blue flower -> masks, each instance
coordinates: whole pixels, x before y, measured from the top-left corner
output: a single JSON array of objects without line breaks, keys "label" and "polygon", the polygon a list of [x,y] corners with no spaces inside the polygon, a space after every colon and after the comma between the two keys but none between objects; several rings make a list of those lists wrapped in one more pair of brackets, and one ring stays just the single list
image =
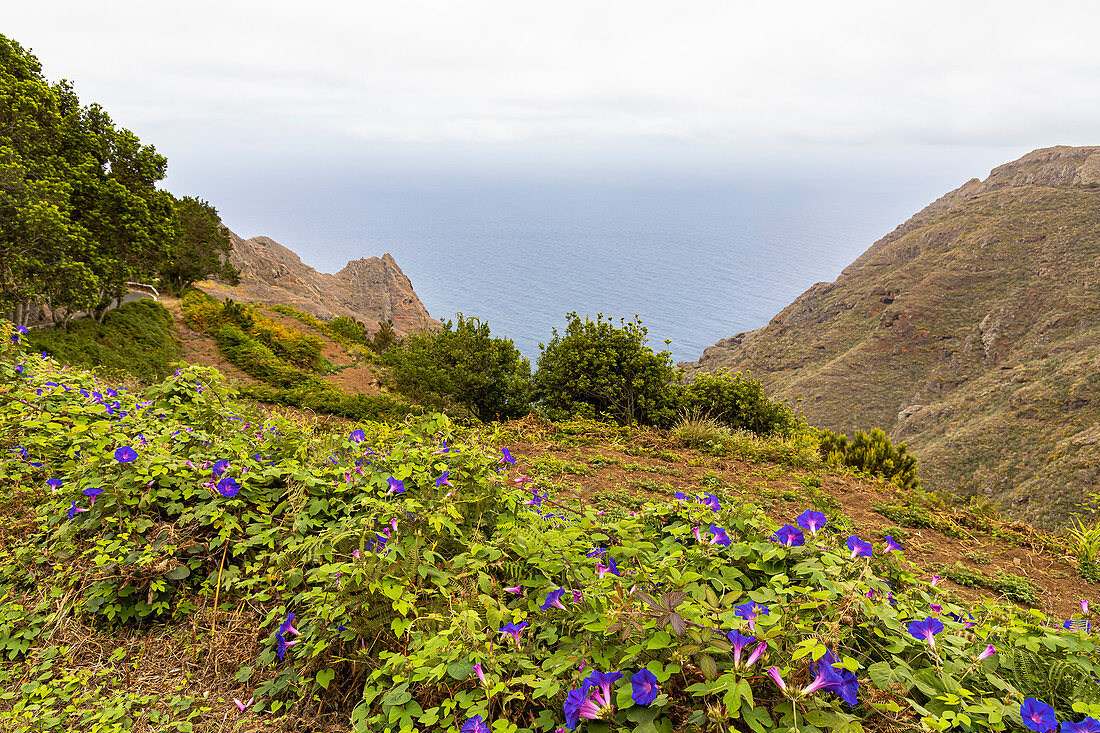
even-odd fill
[{"label": "blue flower", "polygon": [[405,492],[405,487],[403,481],[390,476],[388,479],[389,488],[387,492],[389,494],[400,494]]},{"label": "blue flower", "polygon": [[602,557],[606,550],[605,548],[598,547],[594,547],[593,549],[586,553],[586,557],[592,558],[593,557]]},{"label": "blue flower", "polygon": [[46,485],[54,489],[57,489],[61,487],[64,482],[60,479],[53,478],[46,481]]},{"label": "blue flower", "polygon": [[847,538],[846,543],[849,550],[851,550],[851,560],[858,556],[871,557],[873,553],[873,546],[868,542],[861,541],[855,534]]},{"label": "blue flower", "polygon": [[449,479],[450,470],[444,470],[441,475],[437,478],[435,483],[436,487],[449,486],[453,486]]},{"label": "blue flower", "polygon": [[543,610],[549,610],[552,606],[564,610],[565,610],[565,606],[560,602],[565,593],[565,589],[559,589],[557,590],[548,592],[545,601],[540,607]]},{"label": "blue flower", "polygon": [[479,715],[468,718],[462,727],[460,733],[489,733],[489,729],[482,717]]},{"label": "blue flower", "polygon": [[774,533],[770,539],[788,547],[801,546],[805,544],[804,534],[801,530],[791,525],[787,524]]},{"label": "blue flower", "polygon": [[704,494],[704,497],[701,501],[701,503],[713,510],[711,511],[717,512],[721,510],[721,506],[717,497],[712,494]]},{"label": "blue flower", "polygon": [[1061,725],[1061,733],[1100,733],[1100,722],[1091,717],[1087,717],[1076,724],[1070,721],[1063,721]]},{"label": "blue flower", "polygon": [[812,510],[807,510],[796,518],[796,523],[801,527],[809,531],[815,536],[827,523],[827,519],[825,514],[821,512]]},{"label": "blue flower", "polygon": [[587,677],[583,683],[585,687],[591,686],[596,687],[600,690],[600,694],[595,701],[602,708],[606,708],[612,706],[610,687],[617,681],[623,677],[622,673],[618,672],[602,672],[595,670]]},{"label": "blue flower", "polygon": [[894,551],[903,551],[902,546],[896,542],[892,536],[885,536],[885,538],[887,545],[886,552]]},{"label": "blue flower", "polygon": [[923,621],[911,621],[907,627],[909,633],[916,639],[928,642],[931,647],[935,648],[934,636],[943,631],[945,627],[939,619],[930,616]]},{"label": "blue flower", "polygon": [[564,703],[564,709],[566,720],[566,729],[575,730],[580,718],[599,719],[599,708],[588,696],[589,686],[585,686],[579,689],[570,690]]},{"label": "blue flower", "polygon": [[351,432],[349,437],[351,441],[358,444],[365,440],[365,433],[362,429],[358,429]]},{"label": "blue flower", "polygon": [[1063,627],[1064,629],[1075,632],[1086,632],[1090,631],[1090,622],[1083,619],[1072,619],[1064,622]]},{"label": "blue flower", "polygon": [[647,706],[655,700],[659,692],[658,681],[654,674],[647,669],[643,668],[630,677],[632,688],[632,699],[635,704]]},{"label": "blue flower", "polygon": [[741,656],[743,648],[756,641],[756,637],[742,635],[738,630],[734,630],[727,633],[729,641],[733,644],[734,662],[735,667],[741,667]]},{"label": "blue flower", "polygon": [[134,461],[137,457],[136,451],[131,446],[124,446],[117,449],[114,454],[115,459],[120,463],[126,463]]},{"label": "blue flower", "polygon": [[94,506],[95,502],[99,495],[103,493],[103,489],[99,487],[90,487],[83,490],[82,494],[91,498],[91,505]]},{"label": "blue flower", "polygon": [[512,456],[508,448],[502,448],[502,457],[499,462],[506,463],[511,465],[515,465],[515,460]]},{"label": "blue flower", "polygon": [[1036,733],[1045,733],[1056,729],[1058,725],[1054,709],[1050,706],[1033,698],[1026,698],[1020,709],[1020,715],[1025,726]]},{"label": "blue flower", "polygon": [[230,464],[229,460],[224,458],[218,460],[211,466],[211,470],[213,478],[218,479],[230,468]]},{"label": "blue flower", "polygon": [[734,607],[735,615],[748,621],[750,630],[754,630],[755,619],[761,616],[770,615],[770,611],[767,606],[749,600],[748,602]]},{"label": "blue flower", "polygon": [[497,630],[503,635],[511,636],[514,642],[518,643],[523,630],[529,626],[528,622],[524,621],[518,624],[512,623],[505,624]]},{"label": "blue flower", "polygon": [[229,498],[236,496],[238,493],[240,488],[238,482],[232,477],[227,476],[218,481],[216,488],[218,492],[223,496]]}]

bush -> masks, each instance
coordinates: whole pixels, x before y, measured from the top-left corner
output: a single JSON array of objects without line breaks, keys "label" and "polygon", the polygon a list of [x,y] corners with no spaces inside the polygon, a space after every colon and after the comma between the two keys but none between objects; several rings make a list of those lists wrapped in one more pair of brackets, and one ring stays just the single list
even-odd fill
[{"label": "bush", "polygon": [[674,392],[670,385],[678,377],[669,351],[654,352],[647,346],[648,332],[637,317],[631,322],[621,318],[619,328],[599,313],[595,322],[588,316],[582,321],[576,312],[570,312],[564,334],[560,335],[555,328],[550,343],[542,346],[534,381],[537,399],[542,410],[552,419],[567,419],[573,416],[588,418],[607,417],[622,425],[636,423],[655,425],[669,425],[675,417],[677,404]]},{"label": "bush", "polygon": [[449,320],[444,322],[442,330],[411,335],[405,338],[398,347],[385,351],[381,362],[389,368],[392,385],[400,393],[425,406],[443,409],[465,407],[480,420],[509,419],[525,416],[531,409],[531,379],[530,362],[516,349],[511,339],[491,337],[490,326],[476,318],[467,318],[458,313],[456,324]]},{"label": "bush", "polygon": [[904,488],[915,489],[919,484],[916,459],[906,454],[907,446],[902,442],[895,447],[882,429],[874,429],[869,433],[859,430],[850,442],[845,434],[838,435],[828,430],[821,431],[819,436],[821,456],[828,462],[838,465],[845,465],[870,474],[875,474],[894,482]]},{"label": "bush", "polygon": [[172,318],[164,307],[150,298],[127,303],[107,313],[102,324],[88,317],[71,322],[64,328],[34,330],[28,336],[29,344],[34,350],[47,352],[63,363],[75,366],[103,368],[125,372],[142,381],[149,382],[162,378],[171,372],[170,364],[179,357],[180,348],[172,332]]},{"label": "bush", "polygon": [[262,385],[241,385],[238,394],[243,398],[339,416],[350,420],[389,423],[401,422],[411,415],[416,416],[425,414],[423,408],[408,404],[386,394],[377,395],[349,394],[321,382],[290,389],[280,389]]},{"label": "bush", "polygon": [[219,349],[228,360],[247,374],[263,382],[279,387],[293,387],[301,384],[309,378],[307,374],[286,364],[273,353],[271,349],[254,339],[235,325],[227,324],[217,329],[216,336]]},{"label": "bush", "polygon": [[679,401],[681,408],[688,412],[704,414],[731,428],[748,430],[759,435],[774,433],[789,433],[800,425],[800,421],[794,412],[787,404],[771,401],[766,395],[760,382],[751,378],[751,374],[739,372],[732,374],[724,369],[713,373],[701,373],[692,383],[682,386],[679,391]]}]

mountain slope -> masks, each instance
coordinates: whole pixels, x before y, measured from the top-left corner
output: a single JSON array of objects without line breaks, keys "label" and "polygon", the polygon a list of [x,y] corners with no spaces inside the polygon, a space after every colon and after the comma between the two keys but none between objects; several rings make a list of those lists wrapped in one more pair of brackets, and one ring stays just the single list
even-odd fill
[{"label": "mountain slope", "polygon": [[201,290],[218,299],[231,298],[236,301],[289,305],[325,319],[343,315],[362,321],[370,331],[376,330],[378,321],[392,319],[396,330],[400,333],[439,328],[441,324],[430,316],[414,291],[411,283],[391,255],[353,260],[336,274],[320,273],[302,262],[296,253],[267,237],[256,237],[246,240],[230,232],[233,248],[229,260],[240,271],[241,283],[236,287],[207,281],[199,284]]},{"label": "mountain slope", "polygon": [[1049,525],[1063,522],[1087,493],[1100,491],[1100,147],[1058,147],[1038,150],[994,170],[984,182],[975,179],[937,200],[867,250],[832,283],[814,285],[761,329],[729,338],[707,349],[698,362],[685,364],[688,375],[723,367],[752,370],[778,397],[801,400],[810,423],[844,432],[880,425],[896,440],[905,440],[921,462],[921,476],[927,486],[967,494],[984,494],[1002,503],[1013,515]]}]

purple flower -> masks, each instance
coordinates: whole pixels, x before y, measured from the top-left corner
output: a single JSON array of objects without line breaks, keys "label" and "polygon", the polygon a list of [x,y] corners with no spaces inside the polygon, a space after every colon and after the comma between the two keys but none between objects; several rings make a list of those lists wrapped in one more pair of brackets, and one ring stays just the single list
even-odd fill
[{"label": "purple flower", "polygon": [[740,667],[742,650],[748,645],[756,641],[756,636],[744,636],[737,630],[729,631],[727,635],[729,641],[733,644],[734,662],[735,667]]},{"label": "purple flower", "polygon": [[595,701],[602,708],[606,708],[612,706],[610,687],[617,681],[624,676],[619,672],[601,672],[597,670],[591,673],[584,682],[585,687],[593,686],[598,688],[600,692]]},{"label": "purple flower", "polygon": [[684,492],[683,492],[678,491],[674,493],[674,498],[677,500],[686,500],[687,496]]},{"label": "purple flower", "polygon": [[588,698],[589,686],[578,689],[570,690],[564,703],[564,709],[566,720],[566,727],[570,730],[574,730],[581,718],[590,719],[598,719],[600,711],[596,704]]},{"label": "purple flower", "polygon": [[349,437],[351,441],[358,444],[365,440],[365,435],[364,430],[358,429],[351,432]]},{"label": "purple flower", "polygon": [[1050,706],[1033,698],[1026,698],[1020,709],[1020,715],[1025,726],[1036,733],[1045,733],[1056,729],[1058,725],[1054,709]]},{"label": "purple flower", "polygon": [[99,495],[103,494],[103,489],[98,487],[90,487],[83,490],[82,494],[91,498],[91,505],[94,506],[95,502]]},{"label": "purple flower", "polygon": [[934,574],[932,577],[931,586],[936,587],[939,582],[942,578],[938,575]]},{"label": "purple flower", "polygon": [[1083,614],[1089,614],[1089,604],[1088,600],[1082,599],[1079,602]]},{"label": "purple flower", "polygon": [[522,587],[517,585],[512,587],[505,587],[504,590],[510,593],[514,594],[519,595],[523,593]]},{"label": "purple flower", "polygon": [[508,448],[502,448],[502,457],[499,462],[508,464],[513,465],[515,464],[515,460],[512,456]]},{"label": "purple flower", "polygon": [[1088,632],[1090,629],[1090,622],[1083,619],[1072,619],[1064,622],[1063,627],[1064,629],[1075,632]]},{"label": "purple flower", "polygon": [[930,603],[930,610],[937,614],[942,613],[943,611],[942,605],[937,603]]},{"label": "purple flower", "polygon": [[211,467],[211,471],[213,478],[220,479],[226,471],[230,468],[230,460],[222,458],[215,462]]},{"label": "purple flower", "polygon": [[1087,717],[1076,724],[1070,721],[1063,721],[1061,724],[1061,733],[1100,733],[1100,722],[1091,717]]},{"label": "purple flower", "polygon": [[944,625],[940,620],[933,617],[929,617],[923,621],[911,621],[907,628],[909,633],[916,639],[928,642],[931,647],[935,649],[934,635],[941,633],[944,629]]},{"label": "purple flower", "polygon": [[482,684],[486,684],[486,678],[480,662],[473,665],[473,669]]},{"label": "purple flower", "polygon": [[389,488],[386,494],[400,494],[405,492],[405,487],[403,481],[390,476],[388,479]]},{"label": "purple flower", "polygon": [[775,532],[770,539],[788,547],[799,546],[803,546],[805,541],[803,532],[794,526],[787,524]]},{"label": "purple flower", "polygon": [[647,669],[643,668],[630,677],[632,688],[632,699],[635,704],[647,706],[655,700],[659,692],[658,681],[654,674]]},{"label": "purple flower", "polygon": [[120,463],[126,463],[134,461],[137,457],[136,451],[131,446],[124,446],[117,449],[114,454],[115,459]]},{"label": "purple flower", "polygon": [[536,506],[541,506],[543,501],[548,498],[548,491],[541,495],[536,491],[532,490],[532,498],[524,502],[523,505]]},{"label": "purple flower", "polygon": [[607,549],[599,547],[595,547],[587,553],[586,552],[586,557],[592,558],[593,557],[602,557],[606,550]]},{"label": "purple flower", "polygon": [[435,484],[437,487],[448,486],[453,486],[449,479],[449,470],[445,470],[436,480]]},{"label": "purple flower", "polygon": [[800,695],[808,695],[820,689],[840,687],[843,681],[835,668],[828,664],[819,664],[816,677],[801,691]]},{"label": "purple flower", "polygon": [[68,511],[68,518],[73,519],[77,513],[86,512],[90,510],[83,508],[77,507],[76,502],[72,501],[71,507]]},{"label": "purple flower", "polygon": [[754,630],[754,622],[757,617],[770,614],[769,608],[754,601],[750,601],[734,607],[736,616],[746,619],[749,623],[750,630]]},{"label": "purple flower", "polygon": [[839,680],[823,687],[832,691],[840,698],[850,706],[853,707],[858,703],[857,696],[859,685],[857,676],[852,672],[846,669],[837,669],[833,666],[837,660],[831,651],[827,651],[818,662],[818,675],[823,674],[823,668],[828,667]]},{"label": "purple flower", "polygon": [[892,536],[885,536],[885,540],[887,544],[886,552],[897,551],[902,552],[903,550],[902,546],[896,542]]},{"label": "purple flower", "polygon": [[704,497],[701,501],[701,503],[713,510],[711,511],[717,512],[721,510],[721,506],[717,497],[712,494],[704,494]]},{"label": "purple flower", "polygon": [[462,726],[460,733],[489,733],[489,729],[482,717],[479,715],[468,718]]},{"label": "purple flower", "polygon": [[219,480],[216,486],[217,492],[224,497],[229,498],[236,496],[238,493],[240,488],[238,483],[233,477],[225,476]]},{"label": "purple flower", "polygon": [[771,677],[782,691],[786,692],[788,688],[785,682],[782,678],[778,668],[773,666],[767,670],[767,674]]},{"label": "purple flower", "polygon": [[60,479],[53,478],[55,479],[50,479],[46,481],[47,486],[51,487],[53,489],[57,489],[61,487],[64,482]]},{"label": "purple flower", "polygon": [[497,630],[503,635],[508,635],[512,637],[514,642],[518,643],[523,630],[529,626],[528,622],[524,621],[518,624],[508,623]]},{"label": "purple flower", "polygon": [[597,563],[596,570],[597,568],[598,576],[601,580],[606,574],[610,574],[621,577],[621,576],[614,558],[609,556],[608,558],[609,564],[605,565],[602,563]]},{"label": "purple flower", "polygon": [[[977,660],[982,661],[992,656],[996,653],[996,649],[992,644],[988,644],[983,652],[978,656]],[[1100,733],[1100,731],[1095,732]]]},{"label": "purple flower", "polygon": [[873,553],[873,548],[871,543],[861,541],[857,536],[853,535],[847,538],[846,542],[847,546],[851,551],[851,560],[858,556],[871,557]]},{"label": "purple flower", "polygon": [[729,546],[731,544],[731,540],[725,529],[712,524],[710,530],[712,537],[710,541],[711,545]]},{"label": "purple flower", "polygon": [[798,526],[810,531],[815,536],[827,523],[827,519],[825,514],[821,512],[812,510],[807,510],[796,518],[796,522]]},{"label": "purple flower", "polygon": [[554,607],[565,610],[565,607],[560,600],[565,593],[565,589],[560,589],[548,592],[544,603],[539,607],[543,610],[549,610],[550,607]]}]

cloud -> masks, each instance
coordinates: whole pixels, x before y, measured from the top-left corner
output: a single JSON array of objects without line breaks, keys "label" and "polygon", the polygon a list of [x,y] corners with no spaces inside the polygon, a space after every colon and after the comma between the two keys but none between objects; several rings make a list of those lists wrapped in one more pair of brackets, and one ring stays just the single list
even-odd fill
[{"label": "cloud", "polygon": [[345,3],[211,2],[207,0],[172,5],[124,0],[107,4],[57,0],[47,3],[27,3],[5,10],[5,33],[36,50],[50,78],[71,77],[83,99],[102,102],[122,125],[206,139],[219,127],[274,139],[289,133],[346,141],[491,142],[665,138],[739,145],[872,142],[1023,145],[1041,137],[1077,141],[1091,133],[1100,114],[1100,96],[1094,93],[1100,54],[1092,36],[1100,6],[1085,2],[1047,2],[1041,15],[1032,2],[797,2],[777,3],[711,2],[471,0]]}]

